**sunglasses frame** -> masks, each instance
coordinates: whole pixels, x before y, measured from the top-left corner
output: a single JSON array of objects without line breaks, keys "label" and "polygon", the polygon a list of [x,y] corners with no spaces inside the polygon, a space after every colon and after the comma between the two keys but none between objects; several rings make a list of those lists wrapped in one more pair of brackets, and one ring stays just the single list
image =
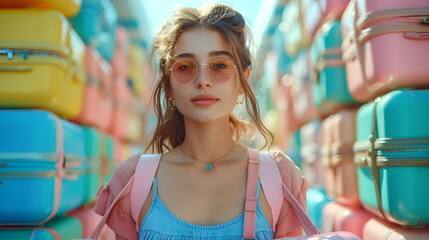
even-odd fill
[{"label": "sunglasses frame", "polygon": [[[178,60],[173,63],[170,68],[169,71],[172,75],[174,79],[178,82],[182,84],[188,84],[194,81],[197,77],[199,73],[200,69],[199,65],[200,66],[205,66],[207,70],[207,72],[211,72],[212,70],[209,69],[210,64],[215,61],[222,60],[230,60],[234,63],[233,67],[234,67],[233,73],[231,76],[231,78],[225,81],[217,81],[216,79],[216,82],[227,82],[234,78],[235,72],[235,71],[237,67],[233,60],[232,60],[228,58],[216,58],[207,63],[199,64],[197,62],[190,60]],[[174,77],[173,68],[176,63],[180,63],[178,62],[189,62],[194,64],[198,67],[196,68],[197,72],[193,79],[187,82],[183,82],[179,81]]]}]

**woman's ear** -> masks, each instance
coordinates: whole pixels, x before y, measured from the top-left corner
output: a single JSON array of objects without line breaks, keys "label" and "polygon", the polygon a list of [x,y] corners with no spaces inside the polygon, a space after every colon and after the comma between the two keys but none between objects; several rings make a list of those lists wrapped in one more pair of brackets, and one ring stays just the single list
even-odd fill
[{"label": "woman's ear", "polygon": [[[244,70],[244,77],[247,83],[248,82],[249,84],[251,72],[251,69],[247,68],[249,69]],[[239,94],[244,94],[244,91],[242,87],[240,87],[240,91]]]},{"label": "woman's ear", "polygon": [[251,68],[250,70],[249,68],[244,71],[244,76],[247,82],[249,82],[251,73]]}]

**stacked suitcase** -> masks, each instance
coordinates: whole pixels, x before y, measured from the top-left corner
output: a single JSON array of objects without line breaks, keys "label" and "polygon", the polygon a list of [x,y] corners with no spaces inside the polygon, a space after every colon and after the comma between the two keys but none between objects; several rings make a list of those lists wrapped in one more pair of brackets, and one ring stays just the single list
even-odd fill
[{"label": "stacked suitcase", "polygon": [[[277,81],[275,92],[283,92],[274,97],[278,112],[288,109],[287,115],[283,112],[280,122],[289,128],[282,128],[286,139],[280,147],[284,150],[292,149],[296,132],[300,135],[301,168],[303,173],[309,181],[310,187],[307,197],[308,212],[321,231],[336,231],[343,230],[353,232],[365,240],[386,239],[429,239],[429,205],[427,201],[429,189],[426,185],[429,179],[428,130],[427,124],[429,93],[429,2],[424,0],[402,1],[355,0],[345,1],[319,1],[304,0],[286,2],[283,21],[279,27],[285,34],[284,49],[274,49],[274,51],[284,51],[295,59],[291,69]],[[303,100],[307,93],[303,86],[307,77],[312,82],[313,101]],[[293,67],[300,65],[304,54],[308,60],[307,71],[294,71]],[[316,215],[316,209],[322,202],[324,206]],[[318,160],[324,167],[316,168]],[[322,183],[316,179],[324,175]],[[316,105],[316,115],[311,105]],[[308,74],[303,79],[302,73]]]},{"label": "stacked suitcase", "polygon": [[[143,131],[142,104],[128,83],[127,69],[119,84],[117,61],[116,40],[117,18],[116,9],[109,0],[71,0],[61,1],[47,0],[37,1],[0,1],[0,97],[0,200],[0,239],[71,239],[87,237],[101,218],[92,211],[97,191],[102,184],[109,180],[116,164],[134,153],[142,152]],[[128,117],[118,124],[116,116],[122,114],[116,110],[124,106],[124,116],[135,116],[132,122]],[[106,226],[100,239],[114,239],[114,233]],[[117,130],[115,124],[131,125],[130,129]],[[127,45],[126,32],[122,32],[123,45]],[[141,55],[139,60],[142,66],[145,55]],[[129,53],[125,52],[123,58],[128,59]],[[122,69],[130,64],[126,63],[118,68]],[[133,108],[138,108],[140,112],[134,113]],[[117,103],[126,98],[127,103]]]}]

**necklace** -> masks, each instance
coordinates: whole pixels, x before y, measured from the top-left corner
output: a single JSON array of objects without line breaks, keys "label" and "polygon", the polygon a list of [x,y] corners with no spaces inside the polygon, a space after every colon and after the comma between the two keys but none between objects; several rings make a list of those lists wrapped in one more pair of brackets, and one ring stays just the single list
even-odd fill
[{"label": "necklace", "polygon": [[183,149],[182,145],[183,144],[179,145],[182,152],[184,154],[194,160],[196,160],[201,162],[207,165],[204,167],[208,170],[210,170],[214,168],[216,164],[216,162],[226,157],[230,154],[232,153],[236,146],[237,145],[235,141],[233,147],[229,152],[222,156],[213,160],[213,161],[208,162],[201,159],[197,158],[193,155],[186,153]]}]

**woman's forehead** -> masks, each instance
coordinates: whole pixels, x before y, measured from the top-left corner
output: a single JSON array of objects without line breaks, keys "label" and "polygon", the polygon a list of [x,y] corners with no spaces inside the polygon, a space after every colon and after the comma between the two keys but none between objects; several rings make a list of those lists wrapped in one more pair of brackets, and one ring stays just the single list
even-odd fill
[{"label": "woman's forehead", "polygon": [[198,60],[202,60],[209,59],[213,57],[228,57],[233,58],[232,54],[230,50],[227,46],[225,39],[219,32],[205,28],[192,28],[181,33],[173,49],[172,55],[174,59],[181,58],[190,58]]}]

